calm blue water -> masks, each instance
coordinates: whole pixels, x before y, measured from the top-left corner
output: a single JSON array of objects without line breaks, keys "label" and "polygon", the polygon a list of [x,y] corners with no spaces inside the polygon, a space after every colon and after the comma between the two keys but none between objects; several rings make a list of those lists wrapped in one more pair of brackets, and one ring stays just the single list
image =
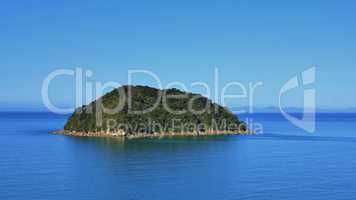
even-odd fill
[{"label": "calm blue water", "polygon": [[199,138],[149,139],[123,141],[105,138],[82,138],[48,134],[50,130],[60,129],[68,117],[45,113],[1,113],[0,120],[0,200],[17,199],[49,199],[133,199],[144,200],[209,199],[213,200],[220,199],[236,200],[241,199],[310,199],[330,200],[341,199],[356,200],[356,114],[323,114],[318,116],[317,133],[308,134],[294,127],[277,114],[261,114],[252,116],[254,121],[264,125],[264,134],[255,136],[234,136]]}]

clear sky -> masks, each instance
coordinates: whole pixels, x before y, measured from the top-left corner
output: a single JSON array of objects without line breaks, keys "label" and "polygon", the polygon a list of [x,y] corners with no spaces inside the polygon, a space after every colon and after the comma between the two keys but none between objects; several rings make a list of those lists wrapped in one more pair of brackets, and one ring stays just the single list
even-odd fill
[{"label": "clear sky", "polygon": [[[356,107],[356,1],[351,0],[317,1],[304,0],[294,1],[221,0],[217,1],[196,1],[186,0],[172,1],[162,0],[138,1],[134,0],[118,1],[49,1],[32,0],[23,1],[6,0],[1,2],[0,11],[0,50],[1,84],[0,108],[38,106],[42,104],[41,95],[41,86],[44,79],[51,71],[61,68],[73,69],[79,67],[92,70],[94,74],[89,81],[116,81],[123,84],[127,81],[127,70],[132,69],[142,69],[149,70],[157,74],[164,85],[172,81],[180,81],[188,85],[194,81],[202,81],[213,84],[214,67],[219,68],[221,85],[231,81],[238,81],[246,85],[250,82],[262,81],[264,85],[255,92],[256,106],[275,106],[278,102],[278,91],[287,80],[312,66],[316,66],[316,76],[317,106],[333,108]],[[74,81],[69,78],[58,78],[50,88],[50,96],[53,101],[61,105],[73,105]],[[301,106],[301,93],[287,97],[288,106]],[[136,77],[135,82],[155,86],[147,77]],[[231,105],[245,105],[244,101],[234,101]],[[195,92],[195,88],[187,88]]]}]

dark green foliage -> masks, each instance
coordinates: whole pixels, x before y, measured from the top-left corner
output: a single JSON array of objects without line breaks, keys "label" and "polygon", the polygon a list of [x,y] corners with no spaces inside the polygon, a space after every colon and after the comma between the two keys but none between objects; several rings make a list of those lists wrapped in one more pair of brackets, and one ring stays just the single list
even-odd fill
[{"label": "dark green foliage", "polygon": [[[236,116],[225,108],[214,103],[210,100],[198,94],[188,93],[176,89],[160,90],[145,86],[124,86],[114,90],[88,105],[77,109],[69,119],[64,128],[65,130],[90,132],[97,131],[115,131],[119,129],[123,129],[128,133],[132,134],[140,132],[150,133],[163,131],[166,132],[171,131],[175,132],[184,131],[198,131],[203,132],[209,130],[241,130],[238,126],[242,124]],[[106,109],[113,109],[118,107],[118,110],[108,113]],[[145,110],[152,109],[145,113],[137,113],[135,112]],[[235,125],[236,128],[231,128],[231,125]],[[246,129],[243,125],[242,129]]]}]

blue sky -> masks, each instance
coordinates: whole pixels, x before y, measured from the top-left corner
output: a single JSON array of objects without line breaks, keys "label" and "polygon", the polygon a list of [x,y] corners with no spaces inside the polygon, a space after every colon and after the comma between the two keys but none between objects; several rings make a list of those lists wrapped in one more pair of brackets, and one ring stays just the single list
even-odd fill
[{"label": "blue sky", "polygon": [[[38,1],[2,1],[0,8],[0,63],[2,74],[0,81],[1,89],[0,108],[14,108],[37,107],[42,106],[41,93],[42,80],[52,71],[61,68],[73,69],[79,67],[92,70],[94,74],[88,81],[116,81],[123,84],[127,81],[127,70],[132,69],[147,69],[159,75],[164,86],[173,81],[180,81],[188,85],[194,81],[202,81],[212,84],[215,66],[219,69],[221,86],[233,80],[245,83],[262,81],[264,85],[256,93],[256,106],[277,106],[278,91],[288,79],[312,66],[316,66],[317,74],[315,86],[317,93],[317,106],[331,108],[356,107],[356,2],[339,0],[331,1],[258,1],[252,0],[240,1],[236,0],[204,1],[134,1]],[[50,89],[50,97],[58,105],[73,105],[74,81],[68,77],[56,79]],[[286,105],[291,106],[300,106],[302,102],[302,90],[286,97]],[[148,77],[135,77],[134,82],[156,86]],[[231,106],[245,105],[244,101],[230,102]],[[197,88],[187,88],[193,92]]]}]

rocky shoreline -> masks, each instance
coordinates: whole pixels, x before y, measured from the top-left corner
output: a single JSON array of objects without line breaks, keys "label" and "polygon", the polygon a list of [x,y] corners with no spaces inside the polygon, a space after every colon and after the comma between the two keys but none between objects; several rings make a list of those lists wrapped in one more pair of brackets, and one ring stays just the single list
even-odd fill
[{"label": "rocky shoreline", "polygon": [[136,138],[160,137],[175,136],[198,136],[229,135],[247,135],[254,134],[248,131],[244,132],[232,131],[221,131],[197,132],[164,132],[144,133],[126,134],[123,132],[107,132],[103,131],[99,132],[80,132],[76,131],[60,130],[56,130],[58,131],[54,131],[50,132],[53,134],[64,135],[72,136],[85,137],[118,137],[131,139]]}]

